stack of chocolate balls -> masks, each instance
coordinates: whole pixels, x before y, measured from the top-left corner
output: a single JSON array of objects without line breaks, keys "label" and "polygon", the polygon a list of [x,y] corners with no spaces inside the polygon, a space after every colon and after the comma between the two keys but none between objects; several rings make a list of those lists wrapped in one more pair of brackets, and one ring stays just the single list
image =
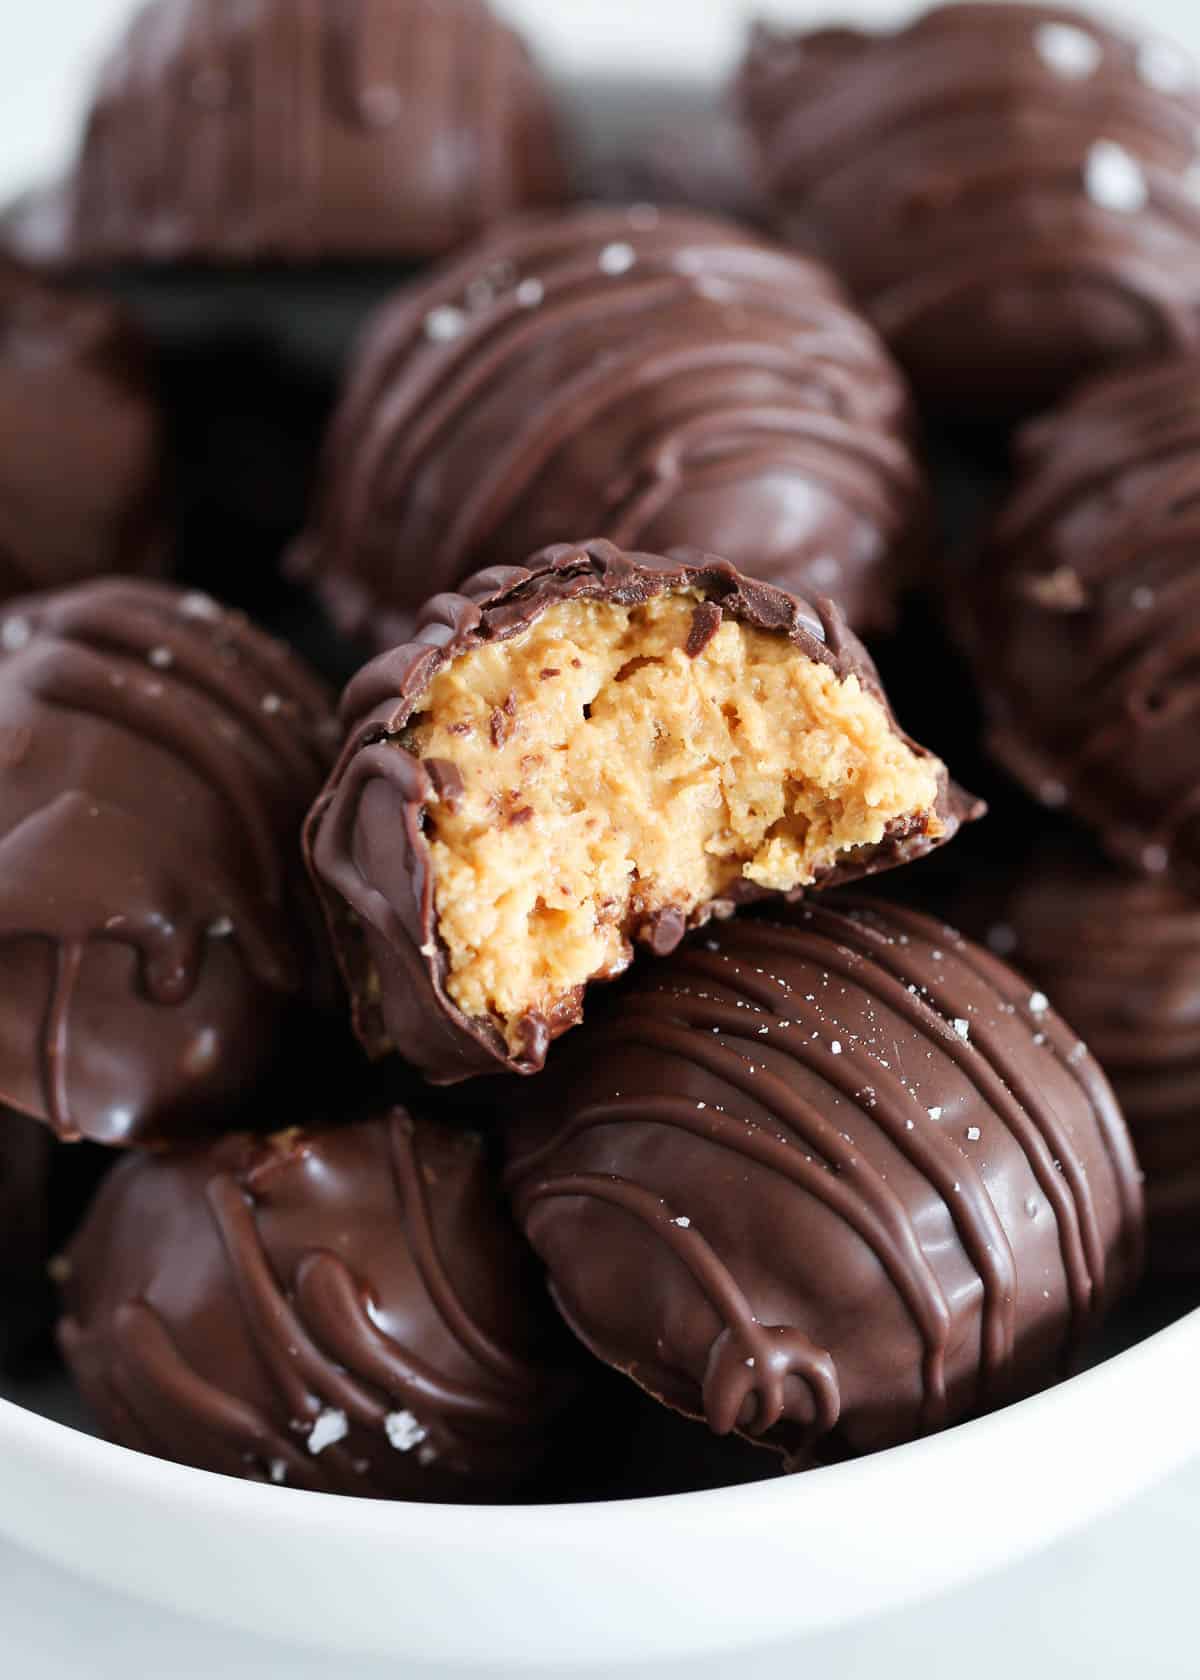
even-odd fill
[{"label": "stack of chocolate balls", "polygon": [[[686,1489],[873,1452],[975,1416],[1067,1376],[1143,1277],[1200,1272],[1200,571],[1200,80],[1182,52],[1056,7],[944,5],[895,33],[756,31],[706,158],[658,133],[622,178],[662,183],[663,203],[579,203],[605,102],[577,106],[482,0],[154,1],[137,13],[100,81],[71,175],[6,217],[0,348],[0,770],[0,1295],[11,1348],[37,1319],[48,1262],[62,1295],[57,1341],[98,1426],[123,1445],[230,1476],[348,1495],[469,1502]],[[201,322],[223,370],[246,354],[311,470],[295,517],[279,519],[272,475],[206,452],[170,358]],[[318,431],[254,336],[286,291],[293,353],[339,375]],[[66,1241],[61,1160],[112,1166]],[[343,359],[348,273],[390,294]],[[971,494],[948,542],[946,435]],[[954,740],[994,809],[959,788],[939,750]],[[887,691],[929,721],[929,747],[905,733]],[[216,382],[216,414],[237,431],[239,398]],[[252,305],[236,327],[208,305],[229,295]]]}]

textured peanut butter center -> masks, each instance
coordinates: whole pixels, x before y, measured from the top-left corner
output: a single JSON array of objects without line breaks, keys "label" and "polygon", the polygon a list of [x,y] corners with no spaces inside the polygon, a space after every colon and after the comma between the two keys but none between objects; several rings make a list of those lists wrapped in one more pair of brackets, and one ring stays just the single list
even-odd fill
[{"label": "textured peanut butter center", "polygon": [[552,605],[526,632],[465,654],[437,674],[402,744],[433,766],[442,795],[427,817],[439,933],[449,955],[448,993],[467,1016],[496,1020],[512,1049],[519,1049],[521,1017],[571,1010],[588,980],[618,973],[630,959],[630,941],[661,911],[677,908],[686,918],[742,880],[778,890],[803,885],[859,847],[875,845],[901,821],[936,835],[937,766],[915,754],[897,735],[880,703],[852,675],[843,679],[778,636],[725,619],[704,646],[698,627],[716,615],[691,593],[675,593],[633,608],[593,601]]}]

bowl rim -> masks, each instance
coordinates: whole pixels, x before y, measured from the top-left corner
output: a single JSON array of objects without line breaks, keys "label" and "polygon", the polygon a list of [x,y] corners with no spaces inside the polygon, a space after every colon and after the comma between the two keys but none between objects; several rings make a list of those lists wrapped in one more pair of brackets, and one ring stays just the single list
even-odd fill
[{"label": "bowl rim", "polygon": [[[324,1541],[336,1530],[358,1538],[427,1545],[458,1539],[465,1519],[482,1545],[591,1542],[636,1514],[643,1542],[654,1543],[645,1525],[661,1524],[668,1531],[693,1524],[702,1511],[718,1513],[726,1538],[731,1525],[761,1524],[765,1508],[794,1501],[798,1481],[809,1499],[852,1497],[855,1484],[910,1480],[931,1455],[968,1457],[985,1448],[988,1436],[998,1451],[1005,1436],[1023,1434],[1054,1417],[1060,1435],[1070,1413],[1086,1413],[1118,1374],[1130,1378],[1133,1366],[1146,1366],[1138,1380],[1152,1388],[1154,1368],[1172,1364],[1181,1344],[1200,1343],[1200,1305],[1086,1369],[1028,1397],[908,1443],[790,1476],[783,1474],[729,1487],[618,1499],[518,1504],[456,1503],[374,1499],[269,1484],[184,1465],[130,1449],[44,1415],[14,1400],[0,1397],[0,1466],[5,1452],[14,1450],[54,1459],[59,1472],[75,1468],[90,1484],[120,1484],[124,1494],[143,1495],[150,1503],[189,1506],[229,1519],[239,1513],[258,1527],[280,1519],[319,1531]],[[1187,1457],[1187,1449],[1162,1442],[1158,1455],[1176,1463]],[[1200,1452],[1200,1424],[1198,1420],[1193,1450]]]}]

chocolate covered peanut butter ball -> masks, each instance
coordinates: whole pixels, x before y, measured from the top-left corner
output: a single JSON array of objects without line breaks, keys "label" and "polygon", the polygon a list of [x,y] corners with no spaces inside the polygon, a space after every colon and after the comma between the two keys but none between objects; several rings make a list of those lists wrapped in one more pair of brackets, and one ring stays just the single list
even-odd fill
[{"label": "chocolate covered peanut butter ball", "polygon": [[1018,436],[1015,483],[982,553],[959,581],[965,640],[988,713],[988,746],[1004,767],[1046,806],[1067,809],[1091,828],[1115,862],[1172,880],[1193,896],[1200,892],[1200,583],[1194,556],[1200,533],[1200,352],[1097,379]]},{"label": "chocolate covered peanut butter ball", "polygon": [[125,1160],[105,1184],[66,1258],[61,1346],[100,1425],[123,1445],[204,1469],[303,1489],[400,1499],[477,1500],[509,1495],[545,1456],[552,1421],[570,1390],[543,1289],[491,1179],[480,1137],[445,1129],[399,1110],[336,1128],[296,1128],[269,1136],[229,1135],[196,1150]]},{"label": "chocolate covered peanut butter ball", "polygon": [[52,201],[33,204],[15,226],[17,244],[35,258],[73,268],[179,264],[304,263],[427,256],[443,252],[514,210],[558,203],[566,193],[565,163],[551,95],[523,42],[483,0],[154,0],[139,8],[99,76],[73,173]]},{"label": "chocolate covered peanut butter ball", "polygon": [[1156,36],[1122,32],[1081,11],[1058,6],[967,3],[938,6],[893,33],[834,27],[798,34],[760,28],[740,78],[740,98],[780,229],[830,261],[906,367],[929,407],[984,421],[1030,411],[1060,397],[1079,377],[1124,359],[1191,345],[1200,333],[1200,73],[1186,51]]},{"label": "chocolate covered peanut butter ball", "polygon": [[51,286],[15,264],[0,260],[0,600],[105,574],[153,574],[163,569],[168,546],[164,497],[164,429],[143,344],[120,310],[103,296]]},{"label": "chocolate covered peanut butter ball", "polygon": [[335,728],[325,689],[286,648],[204,595],[153,583],[113,579],[10,602],[0,618],[0,1101],[50,1125],[59,1138],[118,1145],[153,1142],[228,1125],[232,1106],[270,1069],[315,1002],[329,997],[325,959],[300,854],[300,824],[331,763]]},{"label": "chocolate covered peanut butter ball", "polygon": [[510,1184],[525,1232],[547,1266],[557,1305],[585,1345],[676,1410],[785,1453],[794,1464],[882,1448],[954,1423],[1048,1384],[1071,1368],[1086,1336],[1138,1278],[1142,1229],[1140,1175],[1119,1109],[1099,1067],[1042,995],[1002,963],[943,924],[896,907],[837,894],[778,915],[757,913],[714,928],[602,999],[524,1098],[510,1134]]},{"label": "chocolate covered peanut butter ball", "polygon": [[381,650],[407,637],[426,598],[491,564],[524,564],[530,554],[579,531],[657,553],[683,545],[720,553],[750,575],[802,593],[834,597],[860,633],[890,628],[900,589],[926,560],[927,500],[923,474],[914,456],[907,390],[887,352],[828,271],[718,218],[645,207],[589,209],[516,221],[386,306],[366,336],[329,435],[311,527],[293,557],[343,631]]},{"label": "chocolate covered peanut butter ball", "polygon": [[1200,1275],[1200,905],[1167,882],[1108,864],[1083,835],[1045,837],[1008,873],[998,868],[986,883],[961,883],[954,910],[987,945],[1004,954],[1050,996],[1105,1069],[1125,1113],[1145,1177],[1149,1265],[1157,1274]]},{"label": "chocolate covered peanut butter ball", "polygon": [[342,698],[347,745],[306,829],[310,861],[353,1000],[359,1037],[374,1056],[396,1051],[440,1084],[505,1067],[536,1073],[551,1040],[579,1020],[586,986],[625,969],[637,942],[666,953],[693,927],[752,898],[793,893],[905,862],[949,838],[976,806],[949,784],[943,764],[904,735],[891,715],[869,657],[830,602],[815,607],[706,556],[635,556],[601,542],[547,550],[523,568],[496,569],[428,603],[415,639],[368,665]]}]

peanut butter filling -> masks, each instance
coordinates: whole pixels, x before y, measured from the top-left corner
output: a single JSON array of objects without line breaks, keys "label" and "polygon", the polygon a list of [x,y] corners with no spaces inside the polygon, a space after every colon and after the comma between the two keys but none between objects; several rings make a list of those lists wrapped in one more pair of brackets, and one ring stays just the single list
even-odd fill
[{"label": "peanut butter filling", "polygon": [[696,626],[714,614],[693,593],[675,593],[634,608],[596,601],[559,603],[514,638],[475,649],[439,671],[401,744],[433,766],[441,797],[427,813],[439,933],[448,953],[447,993],[467,1016],[492,1019],[517,1051],[522,1017],[569,1011],[590,979],[618,974],[630,961],[630,941],[663,910],[689,917],[742,882],[783,890],[804,886],[857,849],[876,845],[902,822],[937,836],[938,765],[905,745],[874,695],[803,654],[785,638],[725,619],[697,653]]}]

